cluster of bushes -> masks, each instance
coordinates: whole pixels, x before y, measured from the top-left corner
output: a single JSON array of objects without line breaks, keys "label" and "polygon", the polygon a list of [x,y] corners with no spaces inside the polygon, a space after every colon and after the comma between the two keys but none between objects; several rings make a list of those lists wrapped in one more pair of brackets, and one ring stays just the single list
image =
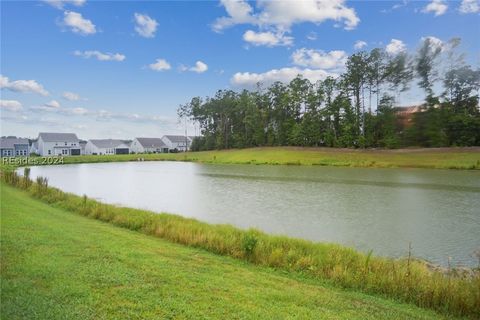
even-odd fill
[{"label": "cluster of bushes", "polygon": [[229,225],[210,225],[196,220],[168,214],[156,214],[152,212],[104,204],[88,198],[69,194],[48,186],[48,179],[40,178],[35,182],[30,180],[28,168],[22,178],[13,171],[1,171],[1,181],[26,191],[32,196],[53,206],[118,226],[193,247],[202,248],[214,253],[246,260],[255,264],[296,272],[344,287],[382,295],[450,314],[478,317],[480,313],[480,274],[478,270],[467,276],[454,270],[434,271],[426,263],[409,257],[397,260],[364,254],[353,249],[334,244],[314,243],[304,240],[268,235],[253,229],[244,231]]}]

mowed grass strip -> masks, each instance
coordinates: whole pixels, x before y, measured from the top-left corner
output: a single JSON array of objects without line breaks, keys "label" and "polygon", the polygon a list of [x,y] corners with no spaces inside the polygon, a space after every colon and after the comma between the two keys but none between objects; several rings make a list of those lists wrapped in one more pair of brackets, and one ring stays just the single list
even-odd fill
[{"label": "mowed grass strip", "polygon": [[65,157],[65,163],[109,162],[132,161],[142,159],[148,161],[161,160],[184,161],[191,161],[205,163],[230,164],[259,164],[282,165],[311,165],[386,168],[418,168],[441,169],[463,169],[476,170],[480,169],[480,147],[466,148],[411,149],[387,150],[373,150],[322,148],[278,147],[264,147],[262,148],[238,149],[214,151],[193,152],[170,154],[141,154],[101,156],[95,155],[85,156]]},{"label": "mowed grass strip", "polygon": [[432,311],[351,291],[342,290],[308,279],[253,265],[227,257],[218,256],[204,251],[176,244],[73,214],[31,198],[26,192],[1,184],[1,319],[237,319],[448,319]]}]

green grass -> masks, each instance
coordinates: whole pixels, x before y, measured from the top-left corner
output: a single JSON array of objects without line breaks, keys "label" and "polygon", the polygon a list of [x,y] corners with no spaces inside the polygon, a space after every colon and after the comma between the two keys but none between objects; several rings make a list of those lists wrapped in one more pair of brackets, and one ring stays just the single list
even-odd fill
[{"label": "green grass", "polygon": [[303,240],[268,235],[255,230],[243,231],[228,225],[212,225],[170,214],[156,214],[151,212],[103,204],[93,200],[69,194],[47,186],[46,180],[39,178],[35,184],[27,179],[21,178],[13,172],[2,172],[3,181],[28,191],[30,195],[56,207],[106,222],[121,227],[193,247],[201,248],[213,253],[238,259],[262,266],[271,267],[293,274],[300,274],[316,281],[325,281],[334,286],[352,289],[415,304],[421,307],[430,308],[448,314],[465,315],[479,318],[480,312],[480,274],[467,278],[460,276],[453,270],[448,274],[430,270],[426,264],[420,261],[403,259],[397,260],[366,255],[352,249],[333,244],[315,243]]},{"label": "green grass", "polygon": [[140,158],[147,160],[163,160],[192,161],[205,163],[234,164],[313,165],[387,168],[394,167],[449,169],[480,169],[480,148],[457,148],[423,149],[377,150],[365,150],[322,148],[275,147],[268,147],[264,148],[239,149],[216,151],[194,152],[171,154],[142,154],[105,156],[78,156],[65,158],[65,163],[109,162],[134,161]]},{"label": "green grass", "polygon": [[205,251],[176,244],[73,214],[63,209],[55,208],[32,198],[26,192],[1,184],[1,319],[214,319],[452,319],[415,306],[350,291],[341,290],[324,283],[293,274],[256,266],[238,260],[209,253]]}]

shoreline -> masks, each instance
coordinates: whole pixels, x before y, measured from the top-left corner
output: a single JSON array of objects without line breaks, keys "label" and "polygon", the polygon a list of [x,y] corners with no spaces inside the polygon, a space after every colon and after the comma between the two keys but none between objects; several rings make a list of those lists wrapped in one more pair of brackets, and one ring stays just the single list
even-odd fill
[{"label": "shoreline", "polygon": [[254,229],[242,230],[230,225],[214,225],[175,215],[123,207],[102,203],[92,199],[67,193],[49,186],[47,179],[39,178],[34,182],[27,177],[21,177],[14,172],[2,171],[3,182],[26,191],[29,196],[40,200],[55,208],[59,208],[124,228],[177,243],[206,250],[219,255],[228,256],[254,264],[291,272],[297,272],[313,278],[328,281],[337,286],[372,294],[378,294],[438,311],[460,315],[474,315],[480,312],[480,304],[476,297],[480,296],[480,271],[475,270],[471,277],[465,277],[464,272],[456,272],[456,269],[441,270],[413,257],[398,259],[375,256],[370,252],[366,254],[351,248],[329,243],[319,243],[281,236],[270,235]]},{"label": "shoreline", "polygon": [[[269,165],[331,166],[336,167],[381,168],[409,168],[463,170],[480,170],[480,147],[444,148],[374,149],[345,149],[290,147],[259,147],[257,148],[205,151],[178,153],[139,154],[117,155],[87,155],[62,157],[62,163],[44,163],[48,165],[84,163],[140,161],[181,161],[214,164],[236,164]],[[20,166],[33,165],[28,163],[17,163],[13,159],[11,164],[4,164],[9,161],[2,160],[2,166]],[[46,157],[29,157],[30,160],[35,161]]]},{"label": "shoreline", "polygon": [[211,253],[201,248],[194,248],[119,227],[54,207],[31,197],[24,191],[2,184],[2,274],[2,314],[7,318],[37,318],[41,319],[64,318],[123,318],[128,314],[141,318],[171,318],[180,315],[192,319],[202,317],[223,319],[226,313],[234,318],[265,319],[290,318],[315,319],[327,317],[346,320],[359,319],[463,319],[380,296],[339,288],[320,279],[313,279],[300,274],[256,265],[229,257]]}]

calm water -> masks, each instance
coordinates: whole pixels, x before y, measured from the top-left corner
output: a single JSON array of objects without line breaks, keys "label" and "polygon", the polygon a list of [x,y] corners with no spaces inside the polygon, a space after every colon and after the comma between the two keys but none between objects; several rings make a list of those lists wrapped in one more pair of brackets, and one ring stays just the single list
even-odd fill
[{"label": "calm water", "polygon": [[375,254],[399,257],[406,255],[411,241],[414,255],[445,265],[449,256],[454,263],[473,266],[478,260],[471,254],[480,247],[480,172],[410,169],[373,169],[287,166],[211,165],[175,162],[129,162],[120,163],[86,164],[32,167],[32,176],[48,176],[49,184],[80,195],[84,194],[104,202],[157,211],[163,211],[196,218],[211,223],[229,223],[243,228],[254,227],[270,233],[281,234],[313,240],[339,243],[366,251],[372,249]]}]

